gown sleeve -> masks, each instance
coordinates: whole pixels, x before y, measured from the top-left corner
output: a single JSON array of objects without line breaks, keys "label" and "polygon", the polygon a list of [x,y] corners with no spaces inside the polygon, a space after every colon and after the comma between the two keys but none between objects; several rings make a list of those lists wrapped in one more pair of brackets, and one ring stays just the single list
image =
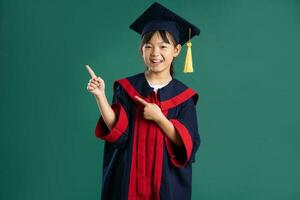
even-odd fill
[{"label": "gown sleeve", "polygon": [[126,141],[128,137],[128,104],[129,104],[127,96],[125,93],[124,89],[116,82],[115,81],[114,88],[114,93],[111,107],[116,115],[116,121],[113,127],[109,130],[104,121],[102,116],[101,115],[96,125],[95,132],[96,137],[97,137],[104,140],[109,143],[113,144],[115,146],[119,146],[123,145]]},{"label": "gown sleeve", "polygon": [[166,145],[167,151],[170,157],[172,164],[177,167],[183,167],[188,165],[195,161],[195,154],[198,149],[200,145],[200,136],[198,130],[196,109],[197,97],[193,98],[187,99],[187,101],[183,103],[178,116],[176,119],[169,119],[174,126],[176,130],[180,136],[183,142],[183,145],[179,147],[173,143],[166,137]]}]

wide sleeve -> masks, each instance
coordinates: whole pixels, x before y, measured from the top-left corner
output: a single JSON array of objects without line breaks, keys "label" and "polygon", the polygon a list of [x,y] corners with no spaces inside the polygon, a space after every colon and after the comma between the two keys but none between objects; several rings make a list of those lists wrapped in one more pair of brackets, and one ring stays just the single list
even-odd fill
[{"label": "wide sleeve", "polygon": [[196,107],[197,97],[195,98],[192,97],[183,103],[181,107],[177,118],[169,119],[174,126],[176,130],[180,136],[183,142],[183,146],[178,146],[173,143],[166,136],[165,139],[167,151],[170,157],[172,164],[177,167],[183,167],[188,165],[195,161],[195,155],[200,145],[200,136],[198,131]]},{"label": "wide sleeve", "polygon": [[128,112],[129,104],[128,97],[126,93],[122,87],[116,82],[115,81],[114,88],[114,93],[111,107],[115,113],[117,118],[115,123],[111,130],[109,130],[104,121],[102,116],[101,115],[96,125],[95,132],[96,137],[100,138],[106,141],[107,142],[117,146],[123,145],[126,141],[128,137],[128,116],[129,110]]}]

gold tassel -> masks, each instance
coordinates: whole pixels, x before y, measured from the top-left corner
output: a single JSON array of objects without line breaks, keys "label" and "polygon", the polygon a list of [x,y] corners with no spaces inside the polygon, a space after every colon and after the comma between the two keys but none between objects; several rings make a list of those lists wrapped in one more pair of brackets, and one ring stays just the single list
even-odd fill
[{"label": "gold tassel", "polygon": [[186,73],[192,73],[193,71],[192,55],[192,51],[191,50],[192,44],[190,40],[191,30],[190,28],[189,30],[189,41],[186,43],[187,47],[187,51],[185,63],[184,70],[183,72]]}]

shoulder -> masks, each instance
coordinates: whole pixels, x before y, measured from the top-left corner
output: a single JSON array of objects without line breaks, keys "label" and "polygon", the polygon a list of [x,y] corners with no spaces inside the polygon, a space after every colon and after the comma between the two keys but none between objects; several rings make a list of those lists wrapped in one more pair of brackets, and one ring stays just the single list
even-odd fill
[{"label": "shoulder", "polygon": [[139,74],[130,75],[132,76],[125,77],[115,80],[113,85],[114,89],[119,88],[117,87],[121,87],[129,83],[131,84],[139,81],[139,80],[143,74],[144,73],[137,73]]},{"label": "shoulder", "polygon": [[188,102],[192,102],[196,105],[198,101],[199,97],[199,96],[198,92],[181,81],[177,79],[174,79],[173,82],[174,82],[173,84],[176,89],[178,93],[176,96],[180,95],[180,98],[185,97],[186,97],[185,100],[186,98]]}]

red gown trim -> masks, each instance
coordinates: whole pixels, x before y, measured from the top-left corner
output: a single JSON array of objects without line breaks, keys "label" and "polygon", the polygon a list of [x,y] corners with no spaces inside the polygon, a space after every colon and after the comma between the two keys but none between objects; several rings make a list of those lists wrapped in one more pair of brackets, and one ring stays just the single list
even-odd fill
[{"label": "red gown trim", "polygon": [[[186,90],[170,99],[165,101],[161,101],[160,104],[161,104],[161,108],[164,112],[164,110],[168,110],[172,108],[177,106],[190,98],[196,94],[196,92],[190,88],[187,88]],[[136,102],[135,96],[139,96],[139,97],[143,98],[136,90],[133,86],[129,81],[128,79],[121,79],[117,81],[126,91],[131,98]]]},{"label": "red gown trim", "polygon": [[128,124],[128,120],[127,115],[124,109],[120,103],[116,103],[111,106],[118,118],[117,119],[114,126],[113,127],[109,132],[109,130],[106,125],[102,117],[102,115],[100,118],[97,124],[95,129],[95,133],[96,137],[100,138],[108,142],[112,143],[118,140],[120,136],[124,133],[127,128]]},{"label": "red gown trim", "polygon": [[172,108],[177,106],[190,98],[196,94],[197,93],[190,88],[189,88],[187,89],[181,93],[168,100],[161,102],[161,109],[164,110],[168,110]]},{"label": "red gown trim", "polygon": [[192,148],[193,144],[191,136],[189,133],[188,129],[186,128],[184,124],[182,124],[179,120],[175,119],[170,119],[170,120],[179,134],[183,142],[184,147],[185,151],[185,159],[183,160],[182,161],[177,159],[175,154],[170,140],[166,137],[165,139],[167,150],[170,156],[171,160],[171,161],[176,167],[180,167],[185,166],[190,158],[192,152]]}]

